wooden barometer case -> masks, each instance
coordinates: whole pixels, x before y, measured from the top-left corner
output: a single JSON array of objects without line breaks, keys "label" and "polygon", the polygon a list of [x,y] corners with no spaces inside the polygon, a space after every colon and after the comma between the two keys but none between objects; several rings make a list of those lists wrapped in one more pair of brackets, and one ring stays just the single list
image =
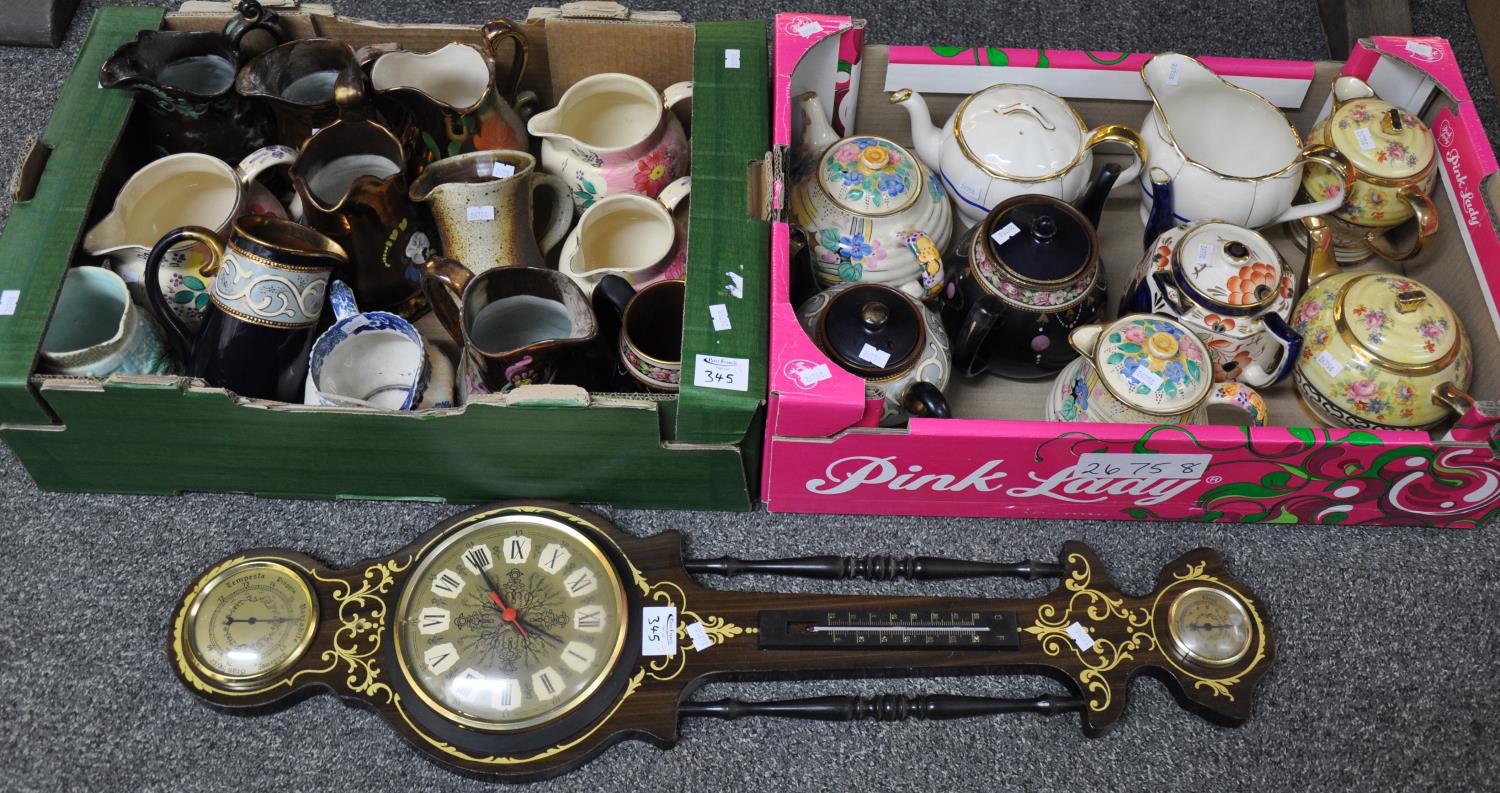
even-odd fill
[{"label": "wooden barometer case", "polygon": [[[681,534],[631,537],[597,514],[556,502],[505,502],[458,514],[392,555],[335,571],[296,551],[262,548],[238,553],[207,570],[186,591],[171,623],[169,662],[185,686],[214,705],[232,708],[260,707],[318,687],[373,708],[419,750],[449,766],[486,777],[517,781],[563,774],[628,736],[673,745],[681,718],[770,716],[835,720],[945,719],[1012,713],[1078,713],[1090,735],[1110,727],[1123,712],[1131,678],[1144,671],[1166,680],[1183,704],[1216,721],[1235,725],[1249,716],[1255,687],[1274,659],[1274,645],[1263,607],[1210,549],[1193,550],[1168,564],[1151,594],[1135,598],[1116,591],[1090,548],[1067,542],[1056,564],[973,562],[931,557],[827,556],[772,560],[684,559]],[[767,702],[689,700],[694,689],[713,676],[846,676],[863,671],[921,676],[979,672],[1043,674],[1062,681],[1069,691],[1024,700],[947,695],[810,698]],[[1051,593],[1033,599],[855,596],[725,591],[703,588],[693,576],[740,574],[879,580],[1012,576],[1060,579]]]}]

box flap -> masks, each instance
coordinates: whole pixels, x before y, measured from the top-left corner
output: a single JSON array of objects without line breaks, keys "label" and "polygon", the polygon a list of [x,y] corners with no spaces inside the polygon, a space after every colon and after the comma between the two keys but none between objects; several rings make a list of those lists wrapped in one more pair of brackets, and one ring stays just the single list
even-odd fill
[{"label": "box flap", "polygon": [[[767,317],[770,246],[770,224],[752,217],[751,194],[746,188],[747,168],[767,155],[770,99],[767,87],[769,66],[764,23],[756,21],[698,23],[694,59],[694,129],[691,137],[693,192],[691,207],[682,377],[676,436],[679,441],[698,443],[732,442],[745,436],[765,398],[768,347]],[[732,373],[738,361],[746,361],[747,382],[710,378],[709,371]]]},{"label": "box flap", "polygon": [[30,200],[18,201],[0,238],[0,422],[11,424],[51,424],[54,418],[28,383],[66,269],[82,232],[98,176],[115,147],[133,100],[129,93],[98,88],[98,73],[104,61],[123,43],[133,40],[140,30],[159,28],[163,14],[162,8],[132,7],[105,7],[96,12],[79,56],[63,87],[41,141],[52,150],[38,177],[26,181],[35,185]]}]

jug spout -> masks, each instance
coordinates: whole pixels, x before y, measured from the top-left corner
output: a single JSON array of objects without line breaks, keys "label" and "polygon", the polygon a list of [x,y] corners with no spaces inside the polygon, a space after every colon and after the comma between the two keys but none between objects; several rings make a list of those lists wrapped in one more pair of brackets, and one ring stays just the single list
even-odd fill
[{"label": "jug spout", "polygon": [[797,97],[797,102],[804,118],[804,130],[802,134],[802,155],[808,157],[814,157],[820,154],[840,138],[829,122],[821,102],[816,92],[807,92]]},{"label": "jug spout", "polygon": [[1223,79],[1197,60],[1189,56],[1169,52],[1153,56],[1142,68],[1142,79],[1155,97],[1160,98],[1188,88],[1209,86],[1218,87],[1225,85]]},{"label": "jug spout", "polygon": [[119,208],[115,208],[86,233],[82,243],[83,250],[91,255],[101,255],[127,244],[125,223]]},{"label": "jug spout", "polygon": [[929,168],[937,169],[939,164],[942,136],[942,130],[933,124],[928,106],[920,94],[910,89],[903,88],[891,94],[888,102],[901,105],[909,114],[911,122],[911,134],[917,154]]},{"label": "jug spout", "polygon": [[561,131],[560,106],[534,115],[527,121],[527,130],[534,137],[553,139],[572,140],[571,136]]}]

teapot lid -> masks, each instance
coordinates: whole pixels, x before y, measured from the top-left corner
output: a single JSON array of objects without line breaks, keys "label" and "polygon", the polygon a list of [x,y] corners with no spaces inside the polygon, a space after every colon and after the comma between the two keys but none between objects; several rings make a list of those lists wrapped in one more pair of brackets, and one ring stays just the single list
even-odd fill
[{"label": "teapot lid", "polygon": [[1460,323],[1453,311],[1439,295],[1419,282],[1396,275],[1367,273],[1346,282],[1340,290],[1338,309],[1334,317],[1336,329],[1361,352],[1368,353],[1379,367],[1398,372],[1413,368],[1441,368],[1451,361],[1459,347]]},{"label": "teapot lid", "polygon": [[1379,178],[1392,179],[1405,179],[1424,172],[1434,160],[1435,152],[1433,136],[1428,127],[1418,118],[1377,97],[1365,97],[1343,103],[1334,110],[1328,126],[1330,142],[1360,171]]},{"label": "teapot lid", "polygon": [[1111,393],[1132,408],[1150,414],[1166,415],[1179,414],[1193,409],[1205,398],[1212,386],[1212,374],[1208,349],[1194,333],[1176,321],[1159,315],[1132,314],[1118,319],[1103,330],[1091,357],[1101,379]]},{"label": "teapot lid", "polygon": [[821,159],[818,176],[820,187],[844,210],[860,216],[882,216],[897,212],[911,205],[922,191],[924,179],[920,164],[910,152],[888,139],[870,136],[845,138],[828,147]]},{"label": "teapot lid", "polygon": [[966,157],[991,175],[1002,179],[1041,180],[1051,178],[1069,169],[1082,158],[1085,126],[1074,109],[1063,99],[1041,88],[1017,84],[996,84],[966,98],[955,113],[953,133]]},{"label": "teapot lid", "polygon": [[918,307],[899,290],[879,284],[859,284],[846,288],[832,297],[823,317],[820,334],[826,341],[825,347],[841,367],[867,378],[877,379],[892,376],[906,369],[921,347],[925,331]]},{"label": "teapot lid", "polygon": [[1262,308],[1276,302],[1284,286],[1290,291],[1290,281],[1286,279],[1286,265],[1272,244],[1257,232],[1221,221],[1204,221],[1187,228],[1179,239],[1172,255],[1172,262],[1178,282],[1196,302],[1224,308],[1233,313]]},{"label": "teapot lid", "polygon": [[1006,200],[992,210],[980,227],[988,258],[998,263],[1006,276],[1032,287],[1058,286],[1075,280],[1097,261],[1097,236],[1094,227],[1075,207],[1061,200],[1038,194],[1027,194]]}]

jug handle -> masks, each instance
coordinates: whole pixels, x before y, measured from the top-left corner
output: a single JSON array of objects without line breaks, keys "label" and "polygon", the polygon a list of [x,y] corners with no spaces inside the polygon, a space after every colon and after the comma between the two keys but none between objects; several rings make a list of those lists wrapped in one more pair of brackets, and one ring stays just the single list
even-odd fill
[{"label": "jug handle", "polygon": [[693,81],[682,81],[668,86],[662,93],[664,109],[678,115],[679,120],[689,132],[691,127],[691,109],[685,115],[676,111],[676,106],[686,100],[691,100],[693,93]]},{"label": "jug handle", "polygon": [[544,188],[554,193],[550,215],[540,230],[538,243],[541,254],[545,257],[567,234],[573,222],[575,210],[572,191],[562,179],[552,174],[534,172],[531,187],[533,197],[538,188]]},{"label": "jug handle", "polygon": [[1342,189],[1338,195],[1316,202],[1291,206],[1287,211],[1266,225],[1272,225],[1332,213],[1342,206],[1353,189],[1356,175],[1354,170],[1346,166],[1334,148],[1323,145],[1315,145],[1303,149],[1294,161],[1294,165],[1303,166],[1309,162],[1319,163],[1334,173],[1341,183]]},{"label": "jug handle", "polygon": [[[512,64],[512,84],[505,97],[514,102],[518,99],[528,60],[528,47],[525,35],[510,19],[496,18],[486,23],[481,29],[492,60],[492,69],[497,70],[499,62],[498,49],[503,42],[510,40],[514,42],[515,54]],[[501,81],[498,73],[492,73],[492,79],[498,88]]]},{"label": "jug handle", "polygon": [[1411,208],[1417,221],[1418,232],[1416,238],[1407,246],[1398,250],[1390,242],[1387,237],[1387,229],[1376,229],[1367,233],[1365,239],[1370,248],[1382,257],[1392,261],[1403,261],[1418,255],[1438,231],[1438,215],[1433,200],[1417,185],[1408,185],[1398,190],[1398,197]]},{"label": "jug handle", "polygon": [[[1269,425],[1269,412],[1263,397],[1251,386],[1236,382],[1215,383],[1203,404],[1205,408],[1211,405],[1220,405],[1235,408],[1249,414],[1251,426],[1264,427]],[[1246,395],[1244,401],[1239,401],[1242,394]]]},{"label": "jug handle", "polygon": [[286,42],[288,37],[281,24],[279,17],[274,11],[264,8],[258,0],[240,0],[236,12],[236,16],[227,23],[224,30],[225,35],[229,36],[235,49],[239,50],[245,36],[254,31],[261,30],[267,33],[278,45]]},{"label": "jug handle", "polygon": [[674,213],[682,201],[688,198],[691,188],[691,176],[683,176],[664,187],[656,198],[670,213]]},{"label": "jug handle", "polygon": [[281,165],[290,166],[295,164],[299,156],[298,149],[282,145],[271,145],[262,148],[246,156],[235,168],[244,189],[249,189],[259,175],[269,168]]},{"label": "jug handle", "polygon": [[159,285],[159,273],[162,260],[178,242],[189,240],[203,245],[209,249],[210,262],[199,271],[209,276],[218,273],[224,258],[224,247],[213,231],[204,227],[189,226],[171,230],[155,244],[147,256],[143,277],[148,303],[169,337],[181,360],[185,363],[191,358],[195,341],[191,332],[179,317],[170,309]]},{"label": "jug handle", "polygon": [[1240,382],[1255,388],[1270,386],[1280,381],[1290,373],[1301,353],[1303,338],[1297,331],[1290,327],[1279,313],[1270,312],[1260,318],[1280,349],[1280,358],[1276,366],[1268,372],[1257,362],[1253,362],[1240,375]]},{"label": "jug handle", "polygon": [[421,280],[422,291],[437,318],[455,342],[462,347],[466,346],[460,307],[465,290],[473,278],[473,273],[459,261],[445,256],[434,256],[424,264]]},{"label": "jug handle", "polygon": [[1118,124],[1106,124],[1095,128],[1087,133],[1084,149],[1090,151],[1096,146],[1105,143],[1119,143],[1129,148],[1134,160],[1120,175],[1115,183],[1115,188],[1134,182],[1147,158],[1147,144],[1138,132],[1124,125]]},{"label": "jug handle", "polygon": [[636,293],[632,285],[623,277],[613,273],[609,273],[602,277],[595,287],[595,295],[602,295],[622,321],[628,306]]},{"label": "jug handle", "polygon": [[334,279],[329,289],[329,303],[334,313],[336,321],[350,318],[360,313],[356,299],[351,289],[343,280]]},{"label": "jug handle", "polygon": [[952,414],[946,399],[938,388],[930,382],[919,380],[909,385],[901,399],[902,406],[909,414],[919,417],[942,419],[952,418]]},{"label": "jug handle", "polygon": [[370,119],[370,114],[363,73],[359,68],[340,70],[334,88],[334,100],[339,120],[351,122]]}]

